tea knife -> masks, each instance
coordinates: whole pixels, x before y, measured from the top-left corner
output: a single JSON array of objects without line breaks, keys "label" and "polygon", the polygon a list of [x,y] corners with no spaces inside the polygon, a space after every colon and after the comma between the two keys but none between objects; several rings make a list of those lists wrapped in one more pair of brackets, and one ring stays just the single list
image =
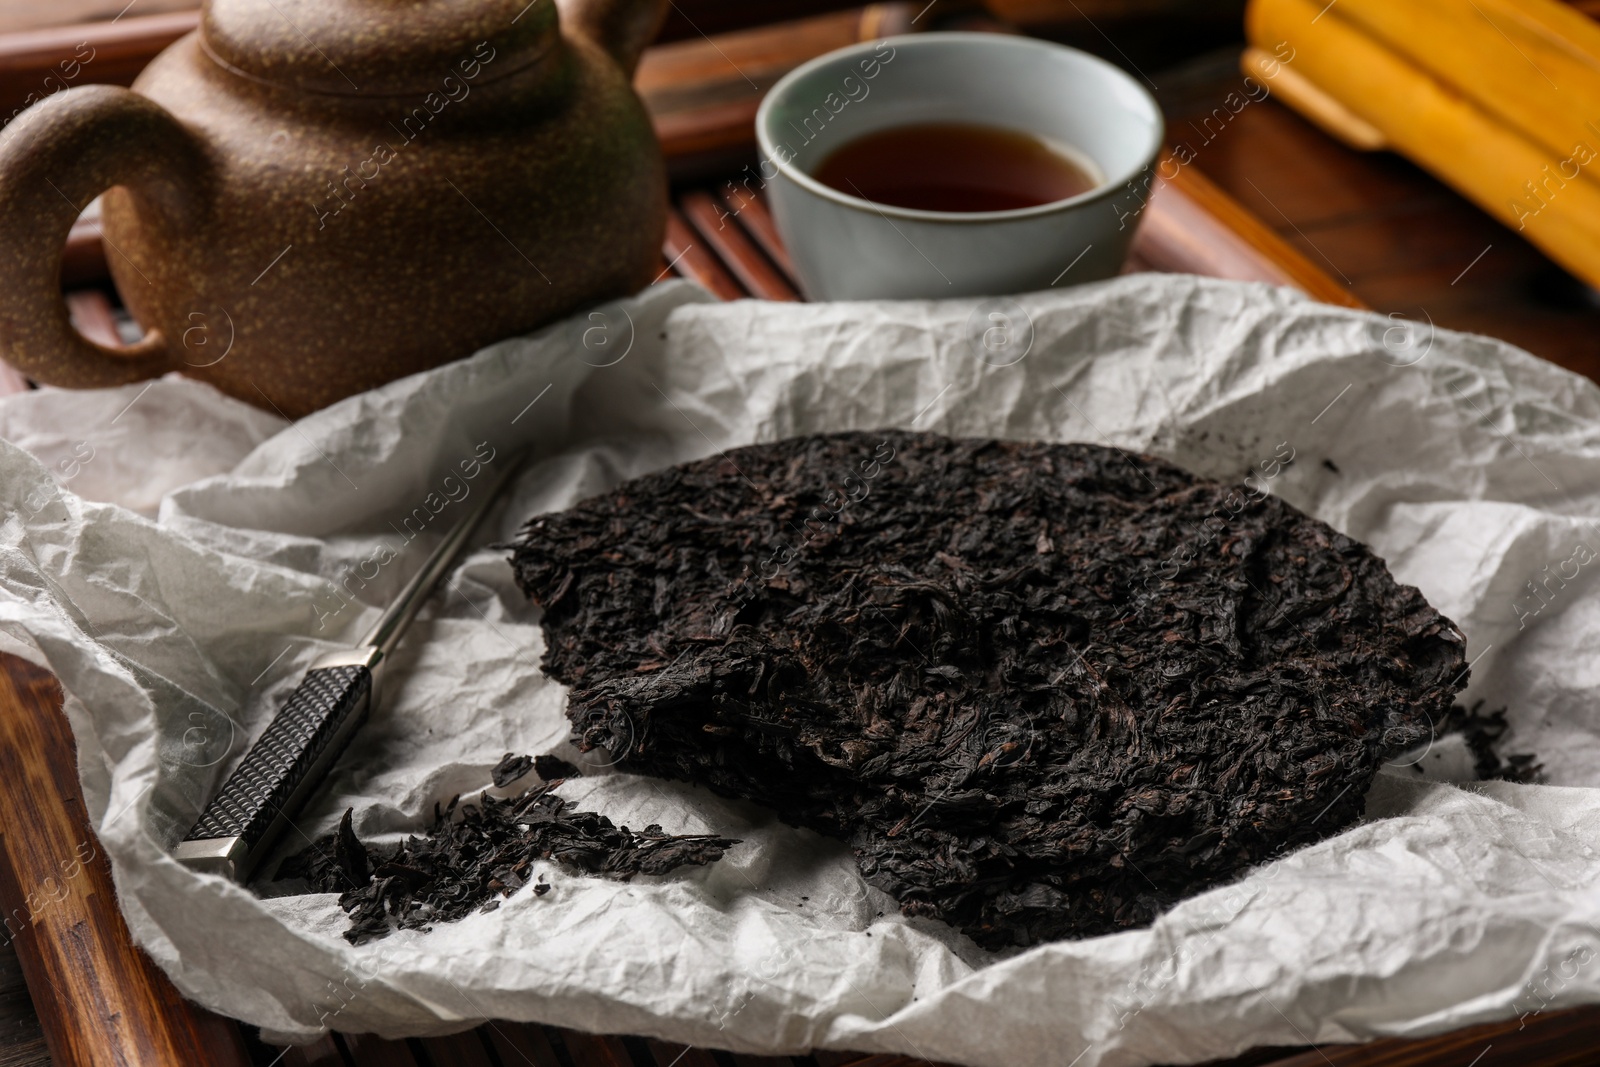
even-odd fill
[{"label": "tea knife", "polygon": [[174,852],[174,858],[194,869],[245,881],[315,792],[379,698],[386,663],[422,605],[523,460],[525,453],[513,454],[474,506],[460,519],[357,646],[325,654],[313,662],[301,682]]}]

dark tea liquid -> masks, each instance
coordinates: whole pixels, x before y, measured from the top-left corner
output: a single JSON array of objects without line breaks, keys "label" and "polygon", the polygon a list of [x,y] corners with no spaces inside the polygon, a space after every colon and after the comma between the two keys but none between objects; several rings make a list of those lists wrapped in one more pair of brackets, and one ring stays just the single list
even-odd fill
[{"label": "dark tea liquid", "polygon": [[827,155],[811,176],[839,191],[886,205],[942,212],[990,212],[1032,207],[1076,196],[1100,183],[1080,165],[1032,135],[974,124],[932,123],[887,128],[854,139]]}]

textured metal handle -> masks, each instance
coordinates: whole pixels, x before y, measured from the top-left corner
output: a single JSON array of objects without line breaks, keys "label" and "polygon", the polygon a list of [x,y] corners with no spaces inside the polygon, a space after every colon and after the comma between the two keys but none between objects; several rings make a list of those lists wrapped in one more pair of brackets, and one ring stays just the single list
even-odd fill
[{"label": "textured metal handle", "polygon": [[279,712],[172,855],[192,868],[244,881],[299,812],[339,756],[377,699],[387,656],[527,454],[524,449],[514,454],[475,504],[458,521],[357,648],[332,652],[316,660],[284,709]]},{"label": "textured metal handle", "polygon": [[295,816],[309,794],[324,777],[368,712],[373,691],[373,671],[364,663],[313,667],[205,811],[173,855],[187,864],[243,881]]}]

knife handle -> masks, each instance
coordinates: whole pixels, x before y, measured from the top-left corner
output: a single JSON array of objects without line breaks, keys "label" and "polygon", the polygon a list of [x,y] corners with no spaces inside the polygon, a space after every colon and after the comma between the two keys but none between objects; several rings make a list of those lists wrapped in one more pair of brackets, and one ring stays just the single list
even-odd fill
[{"label": "knife handle", "polygon": [[324,778],[372,707],[379,653],[375,647],[324,657],[312,666],[283,709],[279,711],[173,854],[192,868],[222,874],[242,883],[296,816],[309,795]]}]

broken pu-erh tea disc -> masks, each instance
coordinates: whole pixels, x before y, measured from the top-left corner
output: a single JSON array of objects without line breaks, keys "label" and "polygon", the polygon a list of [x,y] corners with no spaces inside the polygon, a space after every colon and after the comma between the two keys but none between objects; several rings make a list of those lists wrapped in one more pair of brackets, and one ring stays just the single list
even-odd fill
[{"label": "broken pu-erh tea disc", "polygon": [[606,748],[620,770],[692,782],[767,806],[787,822],[847,841],[867,882],[896,897],[906,915],[942,918],[991,949],[1142,925],[1173,903],[1293,847],[1331,835],[1360,817],[1366,789],[1383,760],[1428,738],[1466,679],[1462,634],[1366,547],[1255,487],[1205,481],[1161,460],[1096,446],[1003,442],[891,431],[814,436],[758,445],[654,473],[527,525],[512,549],[518,584],[543,611],[547,673],[571,688],[568,710],[581,749]]}]

